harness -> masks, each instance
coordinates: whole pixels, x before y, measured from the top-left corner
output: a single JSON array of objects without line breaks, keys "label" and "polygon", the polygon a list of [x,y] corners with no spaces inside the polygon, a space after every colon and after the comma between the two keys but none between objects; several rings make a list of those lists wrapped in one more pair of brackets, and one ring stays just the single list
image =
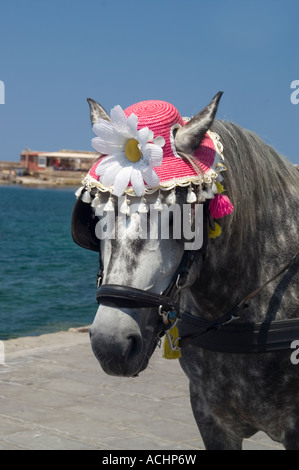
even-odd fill
[{"label": "harness", "polygon": [[[252,353],[282,350],[288,350],[292,341],[299,338],[299,318],[258,322],[245,322],[235,323],[236,320],[242,320],[242,312],[249,306],[251,301],[269,284],[289,269],[293,269],[294,273],[298,271],[299,265],[299,251],[272,277],[245,297],[226,313],[215,320],[211,321],[195,316],[188,312],[180,312],[179,301],[179,294],[186,286],[186,282],[191,268],[195,262],[203,264],[206,256],[208,240],[208,233],[209,215],[207,210],[205,211],[203,244],[200,250],[185,250],[179,266],[170,284],[162,294],[158,294],[127,286],[115,284],[101,284],[103,275],[100,250],[96,238],[92,235],[95,222],[91,209],[86,207],[88,205],[78,200],[76,209],[73,214],[72,225],[72,232],[74,241],[81,246],[99,252],[100,266],[97,278],[97,289],[96,298],[98,303],[108,303],[113,306],[123,308],[156,308],[160,320],[159,324],[161,328],[158,335],[157,343],[165,333],[168,339],[170,350],[177,351],[188,340],[205,349],[221,352],[232,353]],[[174,341],[168,331],[177,324],[179,332],[179,338]],[[81,240],[82,231],[77,229],[82,229],[85,234]],[[87,231],[92,237],[88,240]]]},{"label": "harness", "polygon": [[290,268],[297,272],[299,265],[299,252],[285,265],[281,270],[259,287],[246,296],[224,315],[213,321],[209,321],[195,316],[187,312],[181,314],[180,321],[178,325],[180,334],[180,347],[188,338],[196,340],[197,345],[203,348],[219,352],[234,353],[252,353],[273,351],[290,349],[290,345],[292,341],[299,338],[299,318],[259,322],[244,322],[235,324],[234,321],[238,320],[242,320],[242,313],[250,304],[254,297],[264,289],[269,284]]}]

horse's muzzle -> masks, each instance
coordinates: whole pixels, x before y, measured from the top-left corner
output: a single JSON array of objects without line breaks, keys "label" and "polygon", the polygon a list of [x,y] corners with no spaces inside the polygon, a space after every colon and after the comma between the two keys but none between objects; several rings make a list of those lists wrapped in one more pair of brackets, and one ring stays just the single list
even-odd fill
[{"label": "horse's muzzle", "polygon": [[130,315],[120,310],[106,306],[100,306],[94,321],[90,329],[91,346],[94,354],[104,371],[109,375],[124,376],[135,376],[143,369],[144,343],[138,324]]}]

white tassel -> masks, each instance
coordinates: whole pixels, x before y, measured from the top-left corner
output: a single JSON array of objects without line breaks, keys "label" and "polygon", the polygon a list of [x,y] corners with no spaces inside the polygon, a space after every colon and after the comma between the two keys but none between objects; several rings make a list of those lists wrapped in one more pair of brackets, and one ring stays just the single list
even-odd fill
[{"label": "white tassel", "polygon": [[175,204],[176,202],[176,194],[174,188],[167,197],[166,199],[166,203],[170,206]]},{"label": "white tassel", "polygon": [[75,195],[77,198],[80,197],[81,193],[84,188],[82,185],[81,187],[76,190]]},{"label": "white tassel", "polygon": [[146,213],[148,212],[148,208],[146,204],[146,200],[142,198],[138,206],[138,210],[136,210],[140,213]]},{"label": "white tassel", "polygon": [[86,190],[82,195],[81,199],[83,202],[88,204],[91,203],[91,196],[89,192],[89,191]]},{"label": "white tassel", "polygon": [[161,200],[161,197],[160,190],[157,198],[154,204],[153,208],[156,210],[163,210],[163,206],[164,206]]},{"label": "white tassel", "polygon": [[114,203],[112,197],[110,196],[107,202],[104,207],[104,211],[107,212],[113,212],[114,210]]},{"label": "white tassel", "polygon": [[125,215],[129,215],[130,213],[130,211],[129,202],[127,198],[125,198],[119,209],[121,213]]},{"label": "white tassel", "polygon": [[99,193],[97,193],[97,194],[94,198],[91,203],[91,207],[96,208],[101,204],[101,201]]},{"label": "white tassel", "polygon": [[195,203],[197,198],[196,199],[196,195],[193,190],[193,189],[191,184],[188,188],[187,201],[187,203]]}]

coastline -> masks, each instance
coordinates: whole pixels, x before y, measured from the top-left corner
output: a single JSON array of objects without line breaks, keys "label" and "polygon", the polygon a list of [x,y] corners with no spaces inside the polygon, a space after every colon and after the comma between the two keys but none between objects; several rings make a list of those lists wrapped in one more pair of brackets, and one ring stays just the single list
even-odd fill
[{"label": "coastline", "polygon": [[68,169],[56,170],[52,167],[46,168],[44,170],[36,171],[30,171],[22,166],[20,162],[10,162],[0,161],[0,186],[9,185],[19,185],[31,187],[39,187],[76,186],[81,185],[82,180],[86,174],[87,170],[84,169],[84,167],[79,170]]},{"label": "coastline", "polygon": [[20,185],[26,187],[44,187],[48,188],[53,187],[77,187],[81,185],[82,179],[85,176],[80,173],[80,175],[65,176],[57,175],[57,177],[45,178],[38,176],[15,176],[12,178],[4,179],[0,179],[0,186],[18,186]]}]

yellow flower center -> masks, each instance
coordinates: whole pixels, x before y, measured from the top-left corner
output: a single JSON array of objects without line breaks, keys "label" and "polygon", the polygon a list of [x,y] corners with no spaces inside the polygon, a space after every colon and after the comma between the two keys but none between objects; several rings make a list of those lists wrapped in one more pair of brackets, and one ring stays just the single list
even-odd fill
[{"label": "yellow flower center", "polygon": [[138,162],[141,158],[141,156],[142,156],[138,146],[138,141],[135,139],[130,139],[126,144],[125,148],[125,152],[126,156],[130,161],[134,162]]}]

